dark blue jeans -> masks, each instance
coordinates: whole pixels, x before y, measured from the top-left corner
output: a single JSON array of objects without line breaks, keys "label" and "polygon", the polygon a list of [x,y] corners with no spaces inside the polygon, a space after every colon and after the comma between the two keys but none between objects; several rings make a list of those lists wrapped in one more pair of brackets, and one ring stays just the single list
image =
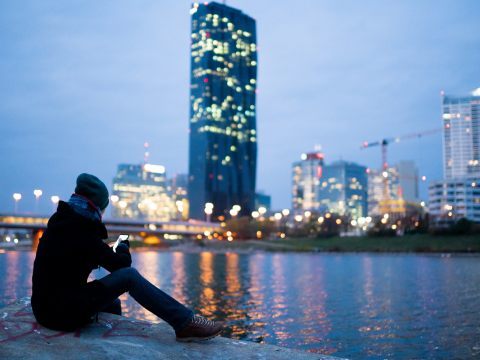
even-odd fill
[{"label": "dark blue jeans", "polygon": [[98,280],[106,287],[108,295],[98,307],[99,311],[117,313],[121,312],[120,303],[117,298],[124,293],[127,292],[141,305],[148,310],[171,325],[177,331],[183,329],[191,319],[193,315],[192,311],[187,308],[176,300],[155,286],[146,279],[134,268],[130,267],[117,270]]}]

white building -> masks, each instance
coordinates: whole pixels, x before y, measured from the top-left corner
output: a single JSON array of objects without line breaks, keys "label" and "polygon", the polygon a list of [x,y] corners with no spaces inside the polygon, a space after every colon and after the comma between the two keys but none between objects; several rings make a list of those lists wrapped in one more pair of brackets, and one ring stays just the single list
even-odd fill
[{"label": "white building", "polygon": [[432,183],[429,187],[429,210],[433,224],[447,223],[462,218],[466,218],[473,221],[480,222],[480,190],[479,186],[480,180],[480,87],[467,96],[460,97],[448,96],[442,93],[443,148],[444,180]]},{"label": "white building", "polygon": [[444,175],[445,179],[472,178],[480,178],[480,87],[468,96],[461,97],[447,96],[442,92],[442,107],[443,127]]},{"label": "white building", "polygon": [[466,218],[476,222],[480,222],[480,184],[476,181],[465,179],[459,180],[446,180],[431,183],[429,187],[429,211],[434,224],[448,223],[461,218]]}]

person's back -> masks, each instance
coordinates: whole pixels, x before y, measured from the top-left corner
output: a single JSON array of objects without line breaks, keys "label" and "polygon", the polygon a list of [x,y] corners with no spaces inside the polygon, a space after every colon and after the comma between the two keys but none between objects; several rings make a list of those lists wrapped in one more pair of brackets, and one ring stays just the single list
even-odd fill
[{"label": "person's back", "polygon": [[[32,280],[32,308],[40,323],[44,323],[50,327],[61,328],[76,327],[87,321],[90,315],[88,306],[91,299],[90,288],[99,286],[95,281],[87,285],[87,280],[91,271],[100,265],[104,244],[102,239],[107,237],[106,229],[102,223],[93,221],[78,214],[66,202],[60,202],[57,211],[50,219],[46,231],[40,240],[34,264]],[[123,266],[130,266],[131,260],[129,256],[118,256],[115,268]]]}]

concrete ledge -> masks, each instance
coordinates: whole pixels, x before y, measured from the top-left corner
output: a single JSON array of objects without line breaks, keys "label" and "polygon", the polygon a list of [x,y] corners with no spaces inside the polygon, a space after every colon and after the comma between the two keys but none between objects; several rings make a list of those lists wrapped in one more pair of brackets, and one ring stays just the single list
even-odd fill
[{"label": "concrete ledge", "polygon": [[333,360],[338,358],[288,349],[275,346],[218,337],[212,340],[196,343],[182,343],[176,342],[173,330],[166,323],[156,324],[104,313],[100,313],[98,323],[92,324],[74,333],[53,331],[40,326],[35,320],[31,310],[29,298],[25,298],[0,310],[0,359],[86,359],[90,360],[97,359],[177,359],[181,358],[190,359],[268,359],[303,360],[312,359]]}]

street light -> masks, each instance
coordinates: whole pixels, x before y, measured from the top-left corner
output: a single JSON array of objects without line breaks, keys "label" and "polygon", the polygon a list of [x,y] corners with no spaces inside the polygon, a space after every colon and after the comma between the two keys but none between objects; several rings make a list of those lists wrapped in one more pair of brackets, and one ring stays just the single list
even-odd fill
[{"label": "street light", "polygon": [[206,215],[206,221],[209,222],[211,221],[211,214],[212,216],[214,206],[213,203],[209,202],[207,202],[206,204],[205,202],[205,207],[204,211]]},{"label": "street light", "polygon": [[43,192],[43,191],[39,189],[35,189],[33,192],[33,193],[35,197],[35,212],[38,213],[39,202],[39,198],[42,196]]},{"label": "street light", "polygon": [[14,193],[13,195],[14,203],[15,201],[14,208],[14,213],[17,213],[18,209],[18,202],[22,199],[22,195],[19,193]]},{"label": "street light", "polygon": [[51,196],[51,198],[50,198],[53,205],[53,210],[55,211],[56,206],[60,200],[59,196],[53,195],[55,196]]},{"label": "street light", "polygon": [[288,209],[283,209],[282,212],[283,216],[288,216],[290,214],[290,210]]}]

